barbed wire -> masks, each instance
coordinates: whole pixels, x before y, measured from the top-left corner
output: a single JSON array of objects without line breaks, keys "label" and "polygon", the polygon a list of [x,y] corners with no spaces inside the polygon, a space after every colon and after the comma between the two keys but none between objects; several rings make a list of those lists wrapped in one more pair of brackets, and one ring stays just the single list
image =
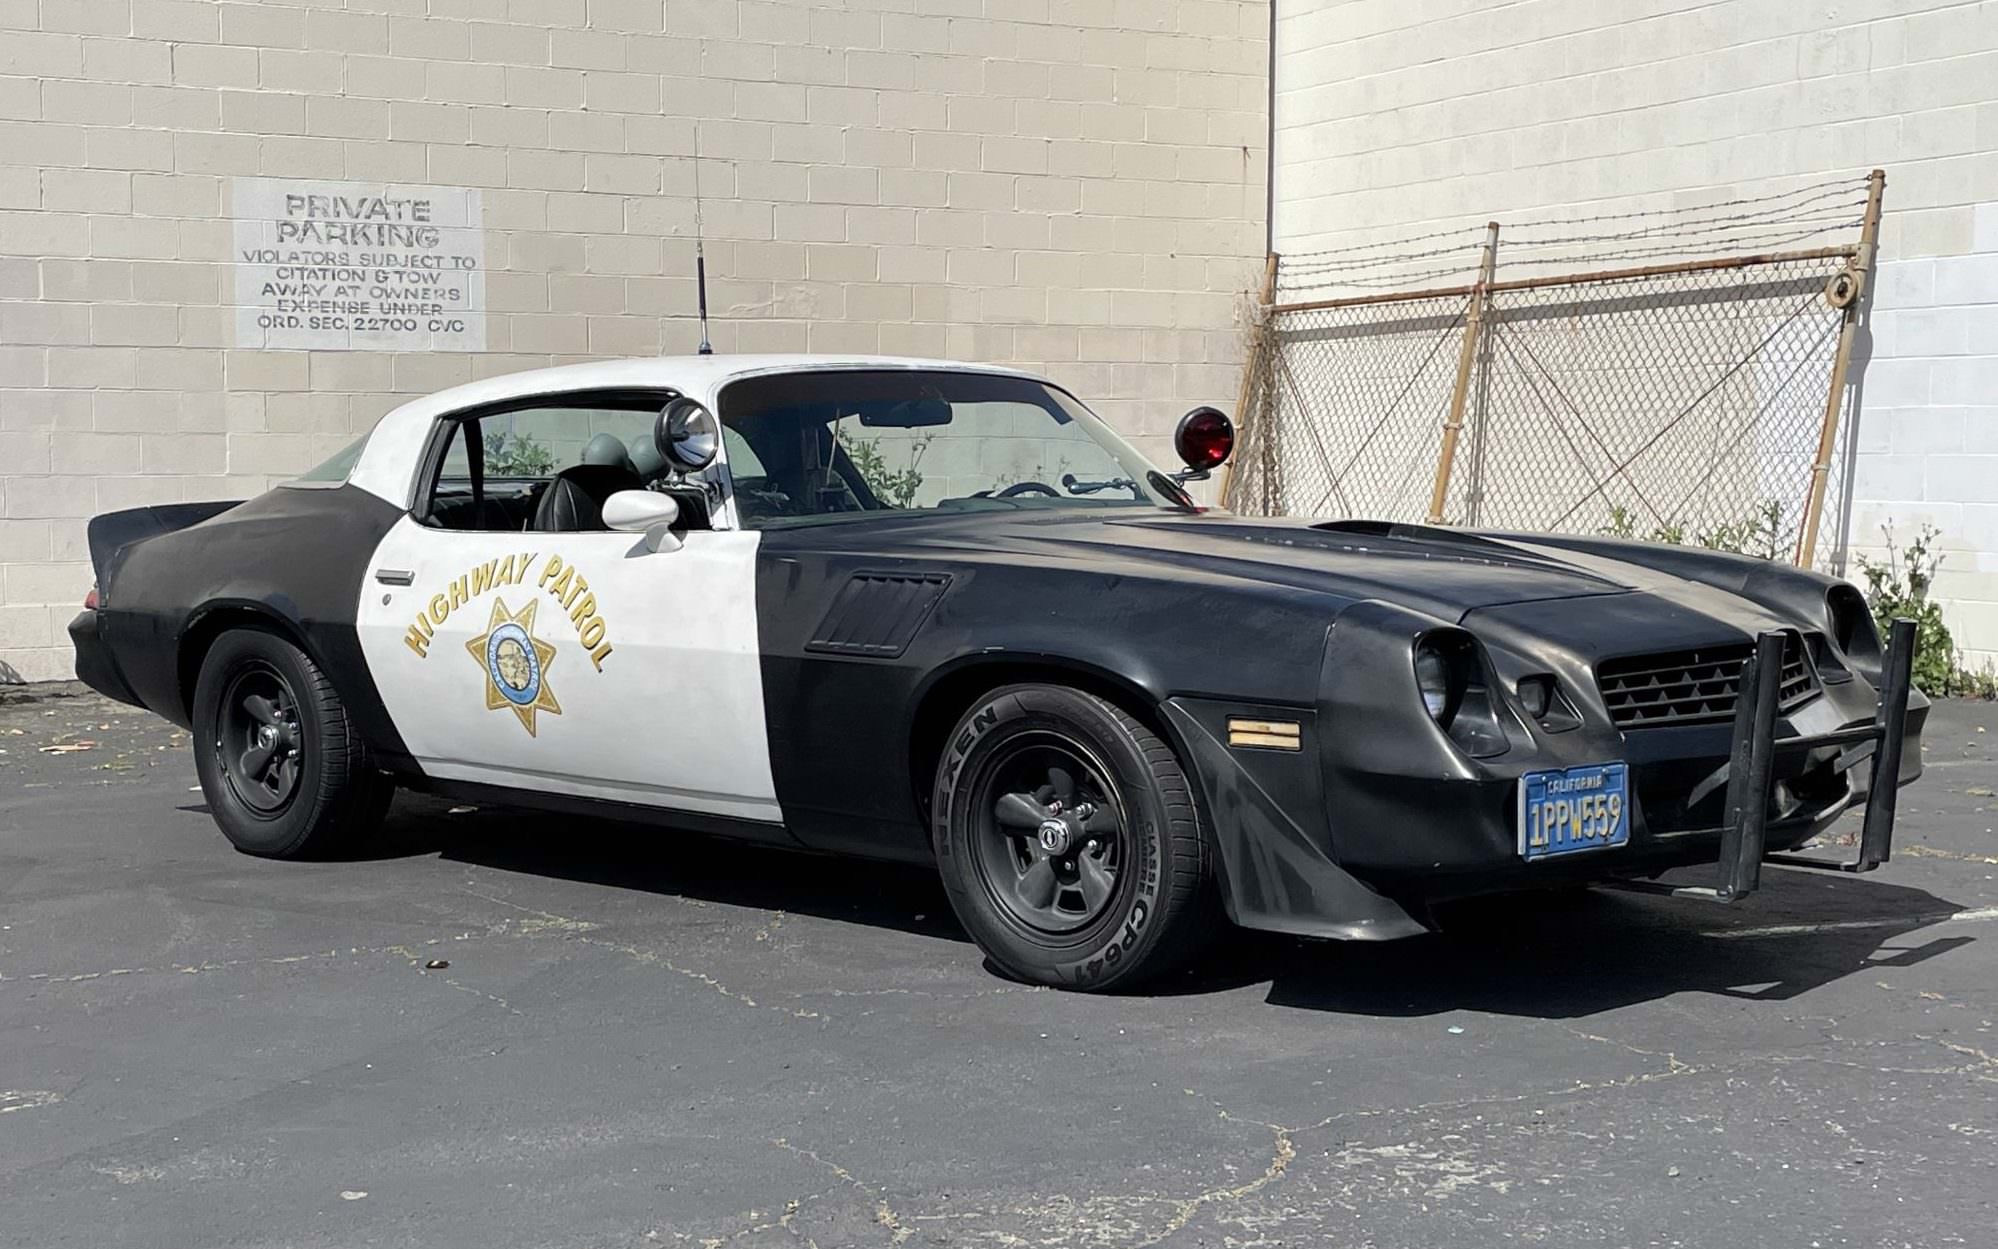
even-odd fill
[{"label": "barbed wire", "polygon": [[[1866,180],[1850,176],[1811,183],[1780,192],[1722,200],[1700,205],[1665,207],[1589,216],[1501,224],[1501,257],[1516,264],[1536,264],[1531,251],[1590,243],[1632,242],[1681,245],[1603,254],[1608,259],[1661,255],[1715,245],[1697,241],[1731,235],[1754,237],[1769,228],[1791,229],[1803,223],[1819,226],[1809,233],[1827,233],[1860,225],[1860,218],[1846,211],[1864,209]],[[1393,266],[1481,249],[1484,239],[1482,228],[1467,225],[1355,244],[1282,253],[1278,278],[1303,286],[1378,285],[1373,283],[1304,280],[1324,274],[1389,269]],[[1576,233],[1579,227],[1631,221],[1649,222],[1635,229]],[[1419,248],[1412,246],[1442,239],[1462,240],[1445,247]],[[1425,276],[1457,270],[1424,269]],[[1467,259],[1462,269],[1474,268],[1477,261]]]},{"label": "barbed wire", "polygon": [[[1661,246],[1553,256],[1523,257],[1509,255],[1502,248],[1501,255],[1504,265],[1519,268],[1543,268],[1552,266],[1599,265],[1609,262],[1684,257],[1692,250],[1680,243]],[[1725,258],[1733,254],[1748,254],[1777,250],[1789,244],[1800,243],[1843,228],[1858,228],[1862,220],[1855,218],[1840,227],[1816,227],[1797,232],[1761,232],[1740,236],[1733,241],[1709,243],[1697,250],[1707,258]]]},{"label": "barbed wire", "polygon": [[1287,257],[1282,258],[1282,267],[1294,273],[1303,274],[1334,270],[1349,271],[1387,267],[1395,264],[1447,255],[1457,255],[1469,250],[1480,253],[1484,245],[1480,242],[1475,244],[1402,253],[1383,257],[1368,257],[1349,262],[1334,260],[1321,260],[1292,265]]},{"label": "barbed wire", "polygon": [[1862,196],[1825,204],[1815,204],[1795,213],[1753,217],[1740,216],[1694,219],[1626,232],[1563,235],[1544,238],[1523,238],[1501,232],[1502,244],[1511,251],[1596,242],[1648,242],[1750,231],[1773,225],[1790,225],[1811,222],[1824,222],[1842,226],[1856,223],[1862,218],[1866,199]]},{"label": "barbed wire", "polygon": [[1474,280],[1478,266],[1475,261],[1470,264],[1423,269],[1370,278],[1327,277],[1316,281],[1309,280],[1293,283],[1279,282],[1280,288],[1291,290],[1316,290],[1346,287],[1374,290],[1392,290],[1411,289],[1411,284],[1421,283],[1435,278],[1462,275],[1467,277],[1467,285]]},{"label": "barbed wire", "polygon": [[1375,249],[1379,247],[1394,246],[1431,241],[1442,238],[1459,236],[1474,228],[1482,233],[1484,227],[1457,226],[1449,229],[1420,234],[1383,239],[1375,242],[1330,248],[1298,251],[1284,253],[1286,258],[1307,258],[1347,254]]},{"label": "barbed wire", "polygon": [[[1758,205],[1781,205],[1799,197],[1840,188],[1855,187],[1863,190],[1867,184],[1867,178],[1849,176],[1809,184],[1784,192],[1719,201],[1707,204],[1636,210],[1626,212],[1516,224],[1505,228],[1512,231],[1529,231],[1536,228],[1568,227],[1670,215],[1680,213],[1708,213],[1722,209]],[[1769,211],[1780,211],[1773,206]]]}]

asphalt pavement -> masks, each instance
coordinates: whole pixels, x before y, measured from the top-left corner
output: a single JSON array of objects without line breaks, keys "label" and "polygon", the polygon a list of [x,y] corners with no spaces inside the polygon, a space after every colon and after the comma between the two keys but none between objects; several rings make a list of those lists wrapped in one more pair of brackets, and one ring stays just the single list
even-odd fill
[{"label": "asphalt pavement", "polygon": [[0,704],[0,1245],[295,1246],[1332,1246],[1489,1249],[1493,1246],[1993,1246],[1998,1233],[1998,706],[1944,703],[1930,720],[1924,780],[1904,793],[1895,861],[1864,878],[1771,867],[1762,893],[1735,908],[1604,891],[1459,907],[1445,934],[1375,947],[1239,937],[1152,994],[1104,999],[1014,986],[982,967],[930,873],[744,849],[685,835],[402,797],[382,843],[346,862],[276,864],[233,853],[205,813],[185,735],[151,716],[72,691]]}]

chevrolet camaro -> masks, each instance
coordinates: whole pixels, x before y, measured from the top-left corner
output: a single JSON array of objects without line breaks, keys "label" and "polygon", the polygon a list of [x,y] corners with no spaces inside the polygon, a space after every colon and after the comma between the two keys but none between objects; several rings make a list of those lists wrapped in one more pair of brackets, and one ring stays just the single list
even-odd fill
[{"label": "chevrolet camaro", "polygon": [[[1187,413],[1175,435],[1183,470],[1157,468],[1055,382],[994,366],[891,359],[707,355],[570,366],[479,381],[407,403],[325,463],[248,501],[163,505],[96,516],[88,531],[97,584],[71,632],[83,681],[192,729],[197,773],[216,823],[241,851],[280,858],[324,854],[370,833],[398,786],[480,802],[649,821],[665,836],[717,834],[812,851],[935,864],[962,925],[1001,971],[1032,982],[1098,989],[1129,987],[1187,959],[1223,922],[1314,937],[1387,940],[1431,928],[1437,903],[1470,895],[1613,882],[1729,901],[1753,891],[1762,861],[1786,857],[1852,807],[1866,812],[1854,870],[1873,868],[1890,852],[1895,788],[1918,775],[1926,700],[1908,685],[1911,631],[1898,622],[1885,645],[1860,594],[1844,581],[1764,560],[1588,536],[1511,534],[1374,522],[1247,519],[1198,505],[1191,489],[1229,456],[1233,425],[1212,407]],[[1711,884],[1660,883],[1662,872],[1709,865]]]}]

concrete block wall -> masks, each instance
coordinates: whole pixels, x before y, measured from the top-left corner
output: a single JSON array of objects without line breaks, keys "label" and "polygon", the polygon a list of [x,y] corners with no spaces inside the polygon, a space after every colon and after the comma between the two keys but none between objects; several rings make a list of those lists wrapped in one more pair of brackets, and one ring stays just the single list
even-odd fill
[{"label": "concrete block wall", "polygon": [[1871,356],[1861,375],[1862,408],[1851,529],[1854,554],[1885,562],[1889,537],[1902,548],[1928,525],[1937,528],[1943,559],[1934,587],[1953,633],[1973,668],[1998,660],[1998,475],[1998,201],[1977,206],[1965,254],[1895,260],[1883,264],[1863,345]]},{"label": "concrete block wall", "polygon": [[1937,592],[1971,663],[1998,657],[1998,458],[1998,401],[1998,264],[1992,226],[1998,195],[1998,3],[1955,0],[1857,0],[1828,7],[1783,0],[1646,0],[1615,4],[1538,0],[1498,6],[1471,0],[1293,0],[1279,10],[1275,197],[1277,250],[1315,249],[1437,228],[1677,207],[1774,192],[1880,166],[1888,173],[1871,353],[1855,391],[1858,458],[1848,536],[1852,554],[1880,554],[1878,523],[1891,516],[1904,536],[1933,518],[1950,549]]},{"label": "concrete block wall", "polygon": [[[90,584],[83,525],[92,513],[148,503],[246,495],[317,461],[406,397],[480,376],[585,358],[692,351],[696,132],[717,350],[943,354],[1043,368],[1079,391],[1154,457],[1166,456],[1172,420],[1195,402],[1233,403],[1238,379],[1240,298],[1259,281],[1263,243],[1266,17],[1258,0],[517,0],[0,0],[0,682],[70,674],[65,624]],[[234,180],[254,177],[480,190],[487,316],[481,352],[266,350],[237,345],[231,209]]]}]

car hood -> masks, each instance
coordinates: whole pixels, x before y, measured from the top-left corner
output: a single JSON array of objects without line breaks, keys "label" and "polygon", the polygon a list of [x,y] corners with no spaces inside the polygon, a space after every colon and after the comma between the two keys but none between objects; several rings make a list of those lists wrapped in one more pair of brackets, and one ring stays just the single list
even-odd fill
[{"label": "car hood", "polygon": [[1564,600],[1601,599],[1588,613],[1644,618],[1677,617],[1698,634],[1737,638],[1743,633],[1787,623],[1735,593],[1624,560],[1537,542],[1532,535],[1504,535],[1369,522],[1327,522],[1237,517],[1221,513],[1178,514],[1119,509],[928,512],[928,519],[901,526],[889,545],[916,554],[948,548],[955,556],[1110,569],[1119,573],[1254,584],[1339,600],[1383,599],[1456,623],[1482,610]]},{"label": "car hood", "polygon": [[[1476,608],[1508,603],[1626,593],[1638,583],[1572,555],[1458,533],[1400,534],[1357,532],[1292,520],[1240,518],[1217,513],[1181,514],[1122,509],[1050,509],[935,511],[892,523],[892,532],[874,529],[871,546],[917,554],[949,551],[954,557],[1105,568],[1117,573],[1252,583],[1349,600],[1384,598],[1455,621]],[[817,542],[843,547],[846,525],[816,529]]]}]

